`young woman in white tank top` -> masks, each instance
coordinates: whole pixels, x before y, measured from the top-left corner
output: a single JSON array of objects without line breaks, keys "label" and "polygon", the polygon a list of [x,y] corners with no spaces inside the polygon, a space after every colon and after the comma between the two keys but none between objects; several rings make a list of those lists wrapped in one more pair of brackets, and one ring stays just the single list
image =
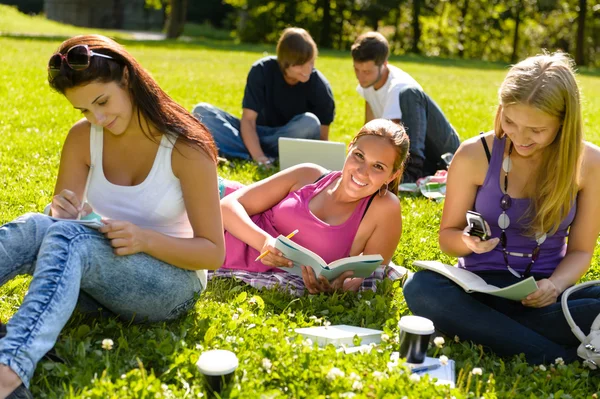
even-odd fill
[{"label": "young woman in white tank top", "polygon": [[73,126],[64,143],[54,197],[49,208],[51,217],[76,220],[93,212],[102,216],[103,226],[97,229],[66,221],[56,221],[43,214],[28,214],[0,228],[0,285],[19,274],[34,274],[30,286],[21,306],[6,326],[0,325],[0,397],[31,397],[28,387],[37,363],[53,346],[80,299],[85,299],[95,309],[102,307],[125,319],[140,321],[156,321],[173,319],[193,307],[198,295],[206,286],[206,270],[219,268],[224,258],[223,232],[217,187],[216,148],[207,129],[182,107],[175,103],[123,47],[102,35],[76,36],[64,42],[50,59],[48,69],[50,86],[65,96],[74,107],[81,110],[85,118]]}]

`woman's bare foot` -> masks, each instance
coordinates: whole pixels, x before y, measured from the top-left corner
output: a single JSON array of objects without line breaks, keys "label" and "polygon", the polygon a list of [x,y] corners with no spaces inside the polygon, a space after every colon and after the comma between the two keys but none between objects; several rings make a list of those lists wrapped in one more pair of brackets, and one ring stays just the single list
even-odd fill
[{"label": "woman's bare foot", "polygon": [[5,365],[0,365],[0,399],[4,399],[13,392],[16,388],[20,386],[22,382],[19,376],[9,367]]}]

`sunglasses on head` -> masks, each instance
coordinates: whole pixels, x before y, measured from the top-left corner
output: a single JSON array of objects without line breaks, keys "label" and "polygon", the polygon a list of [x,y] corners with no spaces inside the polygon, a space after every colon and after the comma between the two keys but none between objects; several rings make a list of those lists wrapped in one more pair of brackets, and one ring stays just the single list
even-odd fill
[{"label": "sunglasses on head", "polygon": [[87,69],[89,66],[91,61],[91,57],[96,56],[108,59],[114,59],[113,57],[106,55],[94,52],[86,45],[77,45],[72,47],[63,55],[62,53],[58,52],[52,55],[48,64],[48,70],[50,78],[53,79],[58,75],[62,66],[63,62],[71,69],[77,71],[81,71]]}]

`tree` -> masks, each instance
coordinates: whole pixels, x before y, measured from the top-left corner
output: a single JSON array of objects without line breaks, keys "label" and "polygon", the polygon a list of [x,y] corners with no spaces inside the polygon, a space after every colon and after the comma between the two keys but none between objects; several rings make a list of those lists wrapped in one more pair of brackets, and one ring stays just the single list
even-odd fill
[{"label": "tree", "polygon": [[146,0],[146,6],[152,8],[165,10],[166,14],[166,20],[164,30],[165,30],[167,39],[175,39],[182,34],[186,20],[187,8],[187,0]]},{"label": "tree", "polygon": [[519,28],[521,20],[521,16],[523,5],[523,1],[519,0],[516,6],[516,9],[514,17],[515,23],[515,27],[513,37],[513,49],[510,62],[514,64],[517,62],[518,58],[519,33]]},{"label": "tree", "polygon": [[184,27],[186,19],[187,4],[187,0],[170,0],[170,11],[168,15],[165,28],[166,32],[166,39],[175,39],[180,36],[183,32]]},{"label": "tree", "polygon": [[585,54],[585,25],[587,6],[587,0],[579,0],[579,8],[577,22],[578,25],[576,41],[576,45],[575,62],[579,65],[586,65]]},{"label": "tree", "polygon": [[331,4],[331,0],[319,0],[322,9],[323,15],[321,23],[321,30],[319,38],[319,46],[325,48],[331,48],[332,46],[333,40],[331,27],[332,21]]},{"label": "tree", "polygon": [[413,19],[412,17],[413,34],[412,53],[420,54],[419,44],[421,35],[421,31],[419,19],[420,15],[421,7],[421,0],[413,0]]}]

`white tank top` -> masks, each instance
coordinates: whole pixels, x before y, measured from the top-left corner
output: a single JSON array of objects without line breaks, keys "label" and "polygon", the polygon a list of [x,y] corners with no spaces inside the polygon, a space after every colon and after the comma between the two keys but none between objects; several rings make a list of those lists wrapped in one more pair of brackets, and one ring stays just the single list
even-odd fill
[{"label": "white tank top", "polygon": [[[180,181],[173,173],[171,163],[173,144],[167,135],[163,134],[151,171],[143,182],[134,186],[115,185],[106,179],[103,169],[103,128],[96,125],[91,125],[90,138],[91,173],[87,195],[87,200],[96,213],[111,219],[128,221],[144,229],[150,229],[166,235],[181,238],[193,238],[193,231],[188,218],[183,198]],[[207,270],[198,270],[197,274],[204,288],[206,288]]]}]

